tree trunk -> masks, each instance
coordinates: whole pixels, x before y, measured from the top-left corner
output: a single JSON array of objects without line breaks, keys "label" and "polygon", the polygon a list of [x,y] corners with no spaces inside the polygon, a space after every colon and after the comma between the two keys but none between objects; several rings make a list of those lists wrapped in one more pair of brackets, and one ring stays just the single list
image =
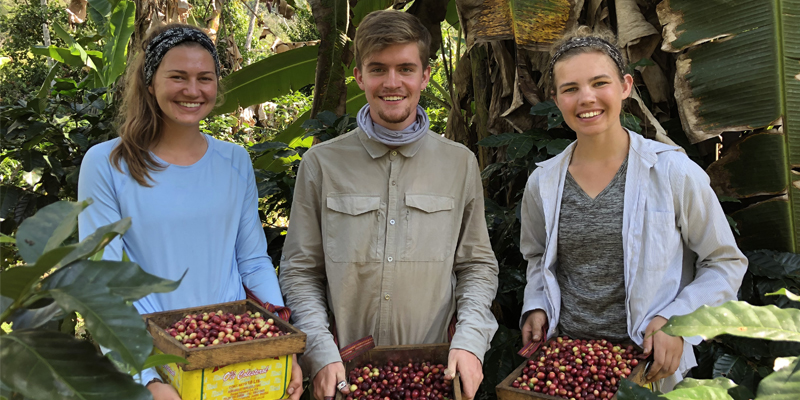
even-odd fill
[{"label": "tree trunk", "polygon": [[[50,35],[48,26],[46,22],[42,23],[43,37],[43,42],[44,46],[49,47],[51,43]],[[46,14],[47,8],[47,0],[41,0],[42,12]],[[53,63],[53,59],[47,56],[47,63],[48,67],[52,67]]]},{"label": "tree trunk", "polygon": [[344,64],[348,64],[351,58],[349,44],[344,38],[349,35],[348,28],[353,29],[349,22],[350,6],[347,0],[309,0],[317,28],[320,34],[319,58],[316,73],[314,98],[312,104],[311,115],[312,119],[321,111],[328,110],[342,116],[345,112],[347,91],[345,83],[345,77]]},{"label": "tree trunk", "polygon": [[250,51],[252,43],[255,26],[257,19],[257,17],[259,2],[258,0],[254,0],[254,3],[249,24],[247,36],[246,35],[245,50]]}]

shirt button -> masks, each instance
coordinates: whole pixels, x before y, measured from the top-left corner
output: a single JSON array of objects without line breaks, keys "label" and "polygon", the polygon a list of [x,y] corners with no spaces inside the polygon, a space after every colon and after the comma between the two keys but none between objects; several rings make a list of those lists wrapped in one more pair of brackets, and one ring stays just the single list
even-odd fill
[{"label": "shirt button", "polygon": [[397,155],[397,151],[392,151],[391,154],[392,156],[396,156]]},{"label": "shirt button", "polygon": [[392,186],[396,186],[396,181],[392,181],[391,184]]},{"label": "shirt button", "polygon": [[390,300],[390,296],[387,292],[384,296],[385,301],[386,300]]},{"label": "shirt button", "polygon": [[392,257],[388,257],[387,260],[388,262],[392,262],[393,260],[393,258]]},{"label": "shirt button", "polygon": [[390,224],[393,225],[395,224],[395,220],[393,218],[391,221],[390,219]]}]

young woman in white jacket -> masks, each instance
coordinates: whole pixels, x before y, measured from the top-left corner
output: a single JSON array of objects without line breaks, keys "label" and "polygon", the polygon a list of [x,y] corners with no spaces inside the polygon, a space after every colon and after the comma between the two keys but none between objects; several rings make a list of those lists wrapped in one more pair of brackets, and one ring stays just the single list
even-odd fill
[{"label": "young woman in white jacket", "polygon": [[704,171],[676,147],[649,140],[622,127],[620,120],[622,104],[633,88],[633,78],[626,73],[624,60],[612,37],[580,30],[569,34],[554,46],[549,73],[551,93],[566,122],[576,133],[578,139],[556,157],[540,163],[527,182],[522,205],[521,251],[527,262],[527,283],[521,321],[524,344],[563,334],[572,338],[632,342],[655,357],[647,378],[661,391],[669,391],[696,363],[692,348],[701,338],[673,337],[659,331],[671,316],[690,313],[703,304],[716,305],[735,299],[748,262],[736,245],[732,232]]}]

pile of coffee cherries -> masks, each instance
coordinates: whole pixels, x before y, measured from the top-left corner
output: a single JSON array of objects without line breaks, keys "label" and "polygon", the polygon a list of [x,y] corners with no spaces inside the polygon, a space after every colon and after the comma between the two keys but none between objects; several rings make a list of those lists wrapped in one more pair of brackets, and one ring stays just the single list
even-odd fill
[{"label": "pile of coffee cherries", "polygon": [[444,379],[445,365],[426,362],[412,362],[397,364],[390,361],[380,368],[369,364],[349,371],[350,394],[346,396],[348,400],[447,400],[452,399],[453,395],[452,381]]},{"label": "pile of coffee cherries", "polygon": [[620,380],[629,377],[633,368],[639,364],[639,352],[631,345],[624,347],[615,345],[605,340],[575,340],[564,337],[559,337],[542,347],[539,358],[530,358],[522,371],[522,375],[512,382],[513,387],[573,400],[582,399],[588,400],[611,399],[617,391]]},{"label": "pile of coffee cherries", "polygon": [[225,313],[221,311],[199,314],[188,314],[182,319],[169,326],[166,330],[169,334],[189,348],[199,348],[223,344],[287,335],[290,334],[280,329],[272,318],[263,319],[260,312],[253,312],[248,310],[245,314],[236,315],[232,313]]}]

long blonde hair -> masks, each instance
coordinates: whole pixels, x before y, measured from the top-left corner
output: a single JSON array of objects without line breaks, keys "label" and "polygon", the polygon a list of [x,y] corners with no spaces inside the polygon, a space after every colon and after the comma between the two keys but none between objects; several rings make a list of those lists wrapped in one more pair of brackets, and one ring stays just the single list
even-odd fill
[{"label": "long blonde hair", "polygon": [[[141,47],[131,63],[128,67],[125,76],[125,89],[122,104],[117,117],[117,123],[120,142],[111,152],[110,161],[115,168],[123,173],[121,162],[124,161],[132,178],[142,186],[151,187],[150,181],[154,181],[151,176],[151,172],[163,170],[166,166],[158,162],[151,153],[150,149],[159,142],[163,134],[163,114],[154,95],[149,92],[144,75],[144,67],[147,45],[155,37],[168,29],[178,26],[183,26],[200,31],[200,29],[189,25],[179,24],[169,24],[154,29],[142,43]],[[217,78],[218,89],[217,104],[220,103],[222,89]],[[194,42],[184,42],[176,46],[201,46]]]}]

